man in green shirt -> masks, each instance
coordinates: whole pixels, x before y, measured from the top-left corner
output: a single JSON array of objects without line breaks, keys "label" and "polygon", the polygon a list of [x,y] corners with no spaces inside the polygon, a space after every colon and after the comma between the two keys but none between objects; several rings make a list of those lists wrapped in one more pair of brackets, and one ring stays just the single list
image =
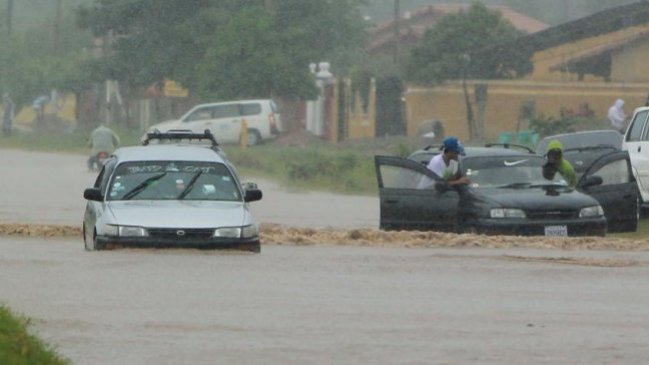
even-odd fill
[{"label": "man in green shirt", "polygon": [[560,141],[556,140],[551,140],[548,145],[546,152],[547,163],[543,167],[543,174],[546,179],[552,180],[557,172],[563,177],[570,187],[576,187],[577,179],[574,169],[570,163],[570,162],[563,158],[563,147]]}]

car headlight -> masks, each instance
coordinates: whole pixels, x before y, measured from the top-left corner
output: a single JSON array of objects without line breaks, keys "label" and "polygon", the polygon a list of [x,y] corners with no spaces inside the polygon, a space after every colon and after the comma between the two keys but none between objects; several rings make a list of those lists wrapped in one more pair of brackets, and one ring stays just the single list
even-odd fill
[{"label": "car headlight", "polygon": [[144,237],[148,236],[148,232],[145,228],[141,227],[131,226],[107,225],[104,228],[105,235],[109,236],[132,237]]},{"label": "car headlight", "polygon": [[241,227],[221,227],[223,228],[219,228],[214,231],[214,237],[229,238],[240,238],[241,236]]},{"label": "car headlight", "polygon": [[524,211],[520,209],[512,209],[496,208],[490,210],[490,217],[493,218],[526,218],[526,215]]},{"label": "car headlight", "polygon": [[224,227],[216,229],[213,236],[215,237],[230,238],[250,238],[258,236],[259,233],[257,225],[248,225],[250,226],[236,227]]},{"label": "car headlight", "polygon": [[583,208],[580,210],[579,217],[581,218],[596,217],[604,215],[603,208],[599,205],[595,206],[592,206]]},{"label": "car headlight", "polygon": [[251,225],[242,227],[242,233],[241,237],[244,238],[250,238],[258,236],[259,234],[258,226],[255,224]]}]

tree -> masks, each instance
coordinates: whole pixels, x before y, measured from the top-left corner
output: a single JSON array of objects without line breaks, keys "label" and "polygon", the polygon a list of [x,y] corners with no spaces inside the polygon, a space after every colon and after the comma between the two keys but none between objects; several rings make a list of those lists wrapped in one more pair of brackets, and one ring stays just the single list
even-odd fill
[{"label": "tree", "polygon": [[204,97],[216,98],[247,97],[269,97],[273,95],[288,97],[311,97],[314,92],[308,69],[308,63],[324,60],[330,60],[338,70],[344,71],[353,62],[345,55],[350,48],[361,47],[364,33],[363,25],[356,7],[361,0],[269,0],[97,0],[93,6],[80,7],[78,18],[82,27],[90,29],[98,36],[113,33],[115,41],[110,54],[103,59],[97,75],[130,83],[133,87],[145,87],[164,78],[172,78]]},{"label": "tree", "polygon": [[[519,77],[532,71],[533,66],[531,62],[532,50],[523,48],[509,49],[506,54],[488,53],[489,48],[509,43],[523,35],[507,20],[498,12],[492,11],[476,1],[468,10],[446,16],[439,21],[434,28],[427,31],[421,41],[413,48],[406,72],[407,79],[412,82],[429,85],[437,84],[451,79],[462,80],[467,110],[467,121],[471,138],[481,138],[480,134],[481,126],[474,126],[473,113],[466,86],[466,79],[507,79]],[[481,90],[483,95],[487,90]]]}]

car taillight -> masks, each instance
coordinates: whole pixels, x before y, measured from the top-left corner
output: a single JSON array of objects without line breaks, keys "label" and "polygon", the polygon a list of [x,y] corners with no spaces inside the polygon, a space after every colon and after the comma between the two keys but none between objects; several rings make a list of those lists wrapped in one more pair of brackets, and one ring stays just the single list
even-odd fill
[{"label": "car taillight", "polygon": [[276,134],[279,132],[277,127],[276,120],[274,113],[269,113],[269,115],[268,115],[271,133]]}]

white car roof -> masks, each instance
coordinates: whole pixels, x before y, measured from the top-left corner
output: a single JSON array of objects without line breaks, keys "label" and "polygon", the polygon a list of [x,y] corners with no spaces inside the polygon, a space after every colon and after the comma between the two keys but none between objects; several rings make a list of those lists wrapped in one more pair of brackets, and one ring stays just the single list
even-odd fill
[{"label": "white car roof", "polygon": [[256,102],[259,103],[266,102],[270,102],[273,100],[271,99],[250,99],[248,100],[240,100],[228,101],[220,102],[206,103],[195,105],[192,109],[199,107],[209,106],[226,105],[233,104],[248,103],[252,103]]},{"label": "white car roof", "polygon": [[113,153],[117,158],[119,162],[138,161],[197,161],[208,162],[225,163],[224,159],[216,152],[207,146],[203,146],[173,145],[166,144],[164,145],[158,145],[123,147],[118,149]]}]

